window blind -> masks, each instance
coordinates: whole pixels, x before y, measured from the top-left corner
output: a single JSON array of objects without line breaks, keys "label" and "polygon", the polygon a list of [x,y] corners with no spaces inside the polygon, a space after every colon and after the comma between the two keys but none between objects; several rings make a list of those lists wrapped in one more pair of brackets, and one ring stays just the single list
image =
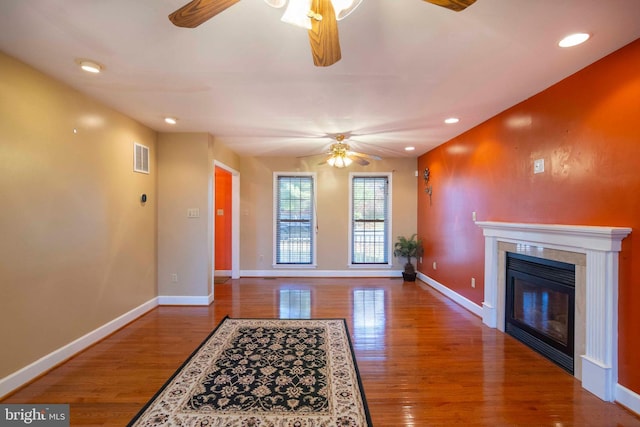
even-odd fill
[{"label": "window blind", "polygon": [[277,176],[276,215],[276,264],[313,264],[313,238],[314,208],[313,204],[314,198],[313,178],[309,176]]},{"label": "window blind", "polygon": [[387,264],[389,259],[388,248],[388,228],[389,224],[388,215],[388,177],[384,176],[376,177],[352,177],[352,264]]}]

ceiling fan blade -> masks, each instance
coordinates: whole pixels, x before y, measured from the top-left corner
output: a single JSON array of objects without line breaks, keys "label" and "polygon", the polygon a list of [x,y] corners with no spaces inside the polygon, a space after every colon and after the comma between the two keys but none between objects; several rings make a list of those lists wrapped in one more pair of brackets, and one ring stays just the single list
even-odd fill
[{"label": "ceiling fan blade", "polygon": [[315,66],[329,66],[337,62],[341,59],[341,54],[339,42],[338,27],[334,9],[330,0],[313,0],[311,10],[315,13],[321,16],[321,20],[311,19],[312,28],[308,31],[312,54]]},{"label": "ceiling fan blade", "polygon": [[356,152],[351,151],[350,150],[349,155],[356,156],[369,159],[376,160],[381,160],[382,158],[376,155],[373,155]]},{"label": "ceiling fan blade", "polygon": [[169,18],[174,25],[181,27],[194,28],[205,22],[211,18],[239,1],[240,0],[193,0],[171,14],[170,13]]},{"label": "ceiling fan blade", "polygon": [[423,0],[426,2],[440,6],[458,12],[462,11],[476,2],[476,0]]},{"label": "ceiling fan blade", "polygon": [[325,156],[331,153],[322,152],[324,153],[308,154],[310,155],[297,156],[296,158],[300,159],[305,158],[321,156]]},{"label": "ceiling fan blade", "polygon": [[370,162],[363,158],[358,155],[350,155],[349,157],[355,162],[363,166],[366,166],[370,164]]}]

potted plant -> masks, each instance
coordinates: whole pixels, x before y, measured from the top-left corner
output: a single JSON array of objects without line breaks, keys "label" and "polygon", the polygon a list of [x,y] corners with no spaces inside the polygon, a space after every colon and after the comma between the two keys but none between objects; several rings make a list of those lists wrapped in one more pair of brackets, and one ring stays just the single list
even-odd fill
[{"label": "potted plant", "polygon": [[407,262],[404,266],[403,277],[404,281],[415,281],[417,273],[414,264],[412,263],[412,259],[421,256],[423,252],[422,241],[421,239],[417,238],[417,234],[413,234],[410,238],[403,236],[398,236],[397,240],[394,246],[394,256],[404,258],[406,258]]}]

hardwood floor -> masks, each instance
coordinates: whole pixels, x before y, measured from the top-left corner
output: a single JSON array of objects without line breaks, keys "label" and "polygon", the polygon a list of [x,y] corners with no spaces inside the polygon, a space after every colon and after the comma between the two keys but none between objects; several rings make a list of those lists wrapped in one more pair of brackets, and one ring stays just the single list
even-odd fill
[{"label": "hardwood floor", "polygon": [[640,426],[640,418],[616,404],[603,402],[583,389],[576,379],[509,336],[483,325],[480,319],[422,283],[405,284],[399,279],[280,279],[244,278],[216,286],[215,301],[210,307],[160,307],[155,309],[8,397],[1,403],[69,403],[71,407],[71,424],[75,426],[125,425],[154,394],[224,317],[279,317],[346,318],[351,335],[373,423],[376,427],[399,426],[604,426]]}]

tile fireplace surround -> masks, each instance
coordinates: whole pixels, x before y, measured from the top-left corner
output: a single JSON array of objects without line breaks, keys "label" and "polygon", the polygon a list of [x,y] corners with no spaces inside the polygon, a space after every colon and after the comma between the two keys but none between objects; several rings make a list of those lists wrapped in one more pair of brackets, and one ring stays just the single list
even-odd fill
[{"label": "tile fireplace surround", "polygon": [[582,381],[582,386],[603,400],[614,401],[618,374],[617,350],[618,346],[618,254],[621,249],[621,241],[631,232],[631,228],[613,227],[515,223],[498,222],[475,222],[483,231],[485,238],[485,285],[482,312],[483,321],[487,326],[504,331],[505,291],[505,252],[516,252],[547,259],[552,259],[576,264],[576,300],[575,376]]}]

